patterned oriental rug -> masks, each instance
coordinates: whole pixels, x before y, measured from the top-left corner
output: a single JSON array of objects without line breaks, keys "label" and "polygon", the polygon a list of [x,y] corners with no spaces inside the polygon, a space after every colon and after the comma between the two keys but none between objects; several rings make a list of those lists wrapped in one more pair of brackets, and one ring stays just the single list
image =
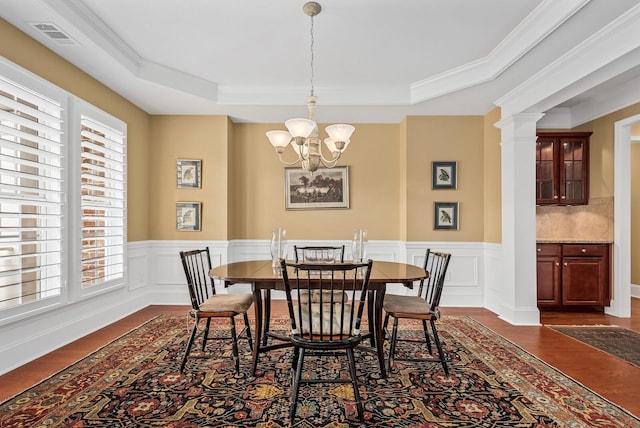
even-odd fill
[{"label": "patterned oriental rug", "polygon": [[640,333],[620,327],[612,326],[546,326],[552,329],[593,347],[630,363],[636,366],[640,367]]},{"label": "patterned oriental rug", "polygon": [[[194,355],[188,362],[184,374],[179,373],[180,359],[188,337],[186,317],[160,315],[31,388],[0,404],[0,427],[266,427],[275,428],[288,425],[291,349],[272,351],[260,359],[258,377],[249,377],[250,355],[245,342],[240,344],[245,351],[241,374],[235,374],[229,346]],[[386,380],[380,379],[374,354],[357,352],[359,374],[367,427],[639,427],[640,419],[610,402],[468,317],[443,317],[440,323],[445,349],[450,358],[450,377],[445,377],[440,364],[396,363],[396,369]],[[295,427],[345,427],[358,424],[351,386],[319,384],[302,387]],[[331,377],[347,366],[325,363],[315,365],[315,376],[319,371]],[[402,330],[402,334],[418,337],[422,333],[419,324],[412,324]],[[276,319],[271,322],[274,329],[285,329],[285,319]],[[412,354],[422,352],[411,347]]]}]

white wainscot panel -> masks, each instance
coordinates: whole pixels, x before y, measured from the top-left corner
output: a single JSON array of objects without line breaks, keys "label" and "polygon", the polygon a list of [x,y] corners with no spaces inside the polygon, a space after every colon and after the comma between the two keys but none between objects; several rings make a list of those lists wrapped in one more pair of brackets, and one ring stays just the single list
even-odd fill
[{"label": "white wainscot panel", "polygon": [[501,244],[495,244],[487,243],[485,246],[485,272],[484,279],[485,289],[483,306],[488,309],[498,314],[503,296],[503,286],[502,249]]},{"label": "white wainscot panel", "polygon": [[128,284],[129,290],[134,290],[146,286],[149,282],[148,268],[149,258],[146,252],[144,252],[137,254],[133,254],[130,250],[127,255],[128,261]]},{"label": "white wainscot panel", "polygon": [[[482,243],[429,242],[412,242],[407,244],[407,257],[408,263],[420,266],[424,266],[424,260],[427,248],[433,251],[451,253],[451,257],[445,278],[445,284],[441,301],[441,306],[460,307],[483,307],[483,277],[484,249]],[[404,294],[409,294],[413,291],[404,289]]]}]

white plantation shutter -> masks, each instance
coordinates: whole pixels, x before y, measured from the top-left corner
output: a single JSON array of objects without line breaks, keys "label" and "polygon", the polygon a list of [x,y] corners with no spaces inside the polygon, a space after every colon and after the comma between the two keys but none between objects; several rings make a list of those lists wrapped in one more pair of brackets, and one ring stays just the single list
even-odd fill
[{"label": "white plantation shutter", "polygon": [[125,212],[125,135],[123,131],[110,127],[94,117],[81,114],[81,176],[81,237],[82,267],[81,280],[82,288],[87,288],[115,280],[122,280],[124,276]]},{"label": "white plantation shutter", "polygon": [[0,309],[11,308],[22,304],[60,295],[63,282],[62,275],[64,179],[62,138],[63,112],[62,102],[47,97],[0,76]]}]

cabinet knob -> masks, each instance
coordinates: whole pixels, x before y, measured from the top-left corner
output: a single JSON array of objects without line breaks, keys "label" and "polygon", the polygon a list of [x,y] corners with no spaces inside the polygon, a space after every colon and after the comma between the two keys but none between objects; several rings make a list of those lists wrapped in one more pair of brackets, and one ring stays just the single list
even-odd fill
[{"label": "cabinet knob", "polygon": [[537,248],[537,252],[541,252],[541,248]]},{"label": "cabinet knob", "polygon": [[568,266],[567,262],[566,262],[562,264],[565,266]]},{"label": "cabinet knob", "polygon": [[563,195],[561,198],[562,199],[566,199],[566,196]]},{"label": "cabinet knob", "polygon": [[586,253],[587,249],[586,251],[586,248],[582,248],[581,251],[582,253]]},{"label": "cabinet knob", "polygon": [[560,263],[558,262],[557,261],[555,265],[557,266],[560,266]]}]

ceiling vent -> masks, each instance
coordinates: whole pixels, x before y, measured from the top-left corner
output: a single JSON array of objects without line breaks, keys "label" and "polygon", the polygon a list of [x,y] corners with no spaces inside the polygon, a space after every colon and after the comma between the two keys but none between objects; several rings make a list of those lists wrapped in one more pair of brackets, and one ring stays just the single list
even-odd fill
[{"label": "ceiling vent", "polygon": [[55,42],[60,45],[78,45],[78,43],[53,23],[33,23],[32,26],[39,31],[39,32]]}]

